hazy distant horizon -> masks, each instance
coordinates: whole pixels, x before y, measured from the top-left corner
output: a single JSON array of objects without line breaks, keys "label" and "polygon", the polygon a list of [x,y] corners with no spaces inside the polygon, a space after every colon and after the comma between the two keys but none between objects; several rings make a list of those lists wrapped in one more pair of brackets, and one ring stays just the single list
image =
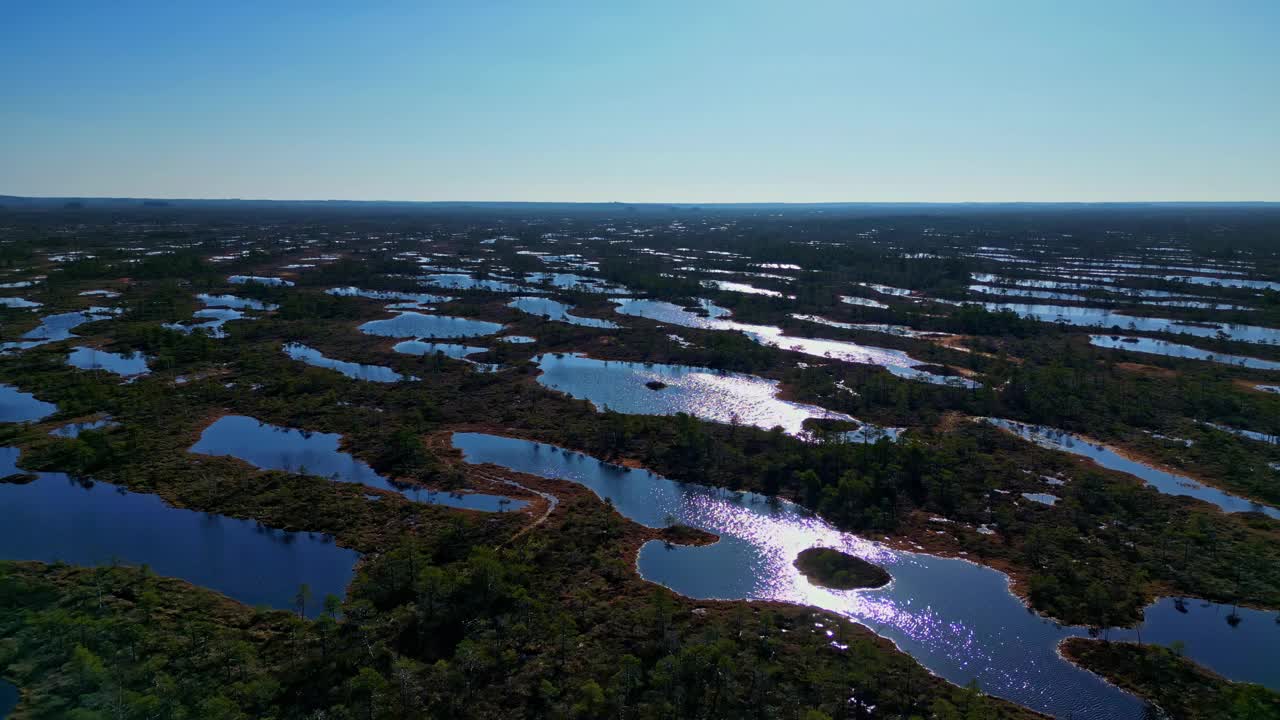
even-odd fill
[{"label": "hazy distant horizon", "polygon": [[1280,206],[1280,200],[1129,200],[1124,199],[1095,201],[1069,200],[987,200],[941,201],[915,200],[749,201],[653,200],[639,201],[615,200],[588,200],[430,199],[360,198],[233,197],[128,196],[124,195],[31,195],[0,193],[0,200],[36,202],[162,202],[219,203],[342,204],[503,205],[582,205],[603,206],[607,205],[632,206],[725,207],[777,206],[813,207],[940,206],[1163,206]]}]

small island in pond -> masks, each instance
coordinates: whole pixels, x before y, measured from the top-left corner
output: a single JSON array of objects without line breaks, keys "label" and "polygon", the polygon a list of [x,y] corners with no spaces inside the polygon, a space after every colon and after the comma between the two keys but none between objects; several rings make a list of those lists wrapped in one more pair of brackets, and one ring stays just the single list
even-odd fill
[{"label": "small island in pond", "polygon": [[651,380],[645,383],[646,387],[654,391],[661,390],[667,387],[667,384],[661,381],[657,380]]},{"label": "small island in pond", "polygon": [[890,574],[882,568],[860,558],[829,548],[810,548],[801,552],[793,564],[814,584],[834,589],[877,588],[888,584],[891,579]]}]

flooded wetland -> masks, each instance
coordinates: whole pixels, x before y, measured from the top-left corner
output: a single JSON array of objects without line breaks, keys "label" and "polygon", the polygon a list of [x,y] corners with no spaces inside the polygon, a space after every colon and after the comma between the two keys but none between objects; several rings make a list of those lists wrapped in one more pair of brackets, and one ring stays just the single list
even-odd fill
[{"label": "flooded wetland", "polygon": [[[1229,260],[1169,225],[1107,214],[1093,218],[1106,232],[1082,229],[1072,214],[1036,214],[1037,241],[1000,213],[982,216],[987,235],[970,233],[965,214],[938,217],[738,208],[530,208],[434,208],[370,217],[333,210],[327,221],[268,209],[220,209],[220,222],[157,235],[160,208],[139,211],[137,227],[104,218],[80,255],[58,252],[2,270],[0,385],[0,710],[53,718],[82,686],[96,709],[110,707],[95,661],[131,668],[120,681],[135,698],[160,698],[128,648],[156,657],[165,637],[202,659],[176,669],[209,712],[222,700],[267,716],[289,695],[317,713],[338,705],[377,715],[492,717],[486,696],[526,717],[739,717],[802,705],[823,717],[1031,717],[1150,718],[1157,697],[1140,681],[1153,667],[1214,674],[1212,682],[1160,691],[1270,710],[1280,695],[1280,318],[1273,297],[1280,255],[1241,236]],[[1121,668],[1097,659],[1116,650],[1144,658]],[[69,221],[53,210],[37,218],[52,236]]]}]

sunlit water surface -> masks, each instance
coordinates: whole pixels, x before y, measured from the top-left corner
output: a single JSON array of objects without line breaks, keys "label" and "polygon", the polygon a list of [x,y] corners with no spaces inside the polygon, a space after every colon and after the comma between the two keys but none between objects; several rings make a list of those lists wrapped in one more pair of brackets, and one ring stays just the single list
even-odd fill
[{"label": "sunlit water surface", "polygon": [[606,320],[578,316],[570,313],[572,306],[548,298],[529,296],[521,296],[513,299],[508,306],[529,314],[575,325],[605,329],[614,329],[619,327],[616,323]]},{"label": "sunlit water surface", "polygon": [[1243,367],[1266,370],[1280,370],[1280,362],[1256,358],[1214,352],[1191,346],[1145,337],[1128,337],[1101,335],[1090,335],[1090,341],[1094,346],[1112,349],[1182,358],[1202,360]]},{"label": "sunlit water surface", "polygon": [[[452,439],[469,463],[492,463],[522,472],[579,483],[593,490],[628,518],[652,528],[679,522],[720,535],[720,542],[704,547],[668,546],[658,541],[644,545],[636,562],[642,576],[693,598],[774,600],[819,607],[855,620],[888,638],[935,673],[961,686],[975,679],[984,691],[1060,717],[1141,719],[1143,702],[1064,660],[1056,651],[1060,639],[1087,634],[1082,627],[1062,627],[1033,613],[1009,592],[1006,575],[967,561],[900,551],[838,530],[792,504],[749,493],[737,494],[697,485],[674,482],[653,473],[607,464],[585,455],[537,443],[474,433],[456,433]],[[1229,609],[1192,601],[1186,613],[1178,612],[1169,598],[1149,606],[1142,630],[1143,641],[1167,643],[1182,639],[1190,656],[1231,677],[1280,687],[1280,663],[1274,663],[1280,628],[1267,613],[1240,609],[1242,621],[1235,629],[1224,621]],[[831,547],[878,564],[892,573],[893,582],[880,589],[841,591],[811,585],[792,565],[799,552],[810,547]],[[1132,637],[1133,631],[1111,631],[1112,639]]]},{"label": "sunlit water surface", "polygon": [[1275,344],[1280,343],[1280,329],[1249,325],[1222,323],[1197,324],[1169,319],[1129,315],[1098,308],[1038,304],[985,302],[977,304],[992,312],[1010,310],[1023,317],[1028,317],[1045,322],[1059,322],[1079,326],[1117,327],[1136,331],[1178,333],[1210,338],[1222,335],[1229,339],[1245,342]]},{"label": "sunlit water surface", "polygon": [[408,311],[389,319],[369,321],[358,327],[365,334],[401,338],[455,338],[484,336],[496,333],[504,328],[500,324],[458,317],[438,315],[431,315]]},{"label": "sunlit water surface", "polygon": [[782,329],[775,326],[745,324],[725,319],[730,311],[703,300],[701,307],[707,313],[706,317],[669,302],[652,300],[627,299],[614,301],[618,313],[691,328],[741,332],[759,344],[797,352],[815,357],[880,366],[896,376],[906,379],[944,385],[952,385],[971,388],[978,386],[975,382],[964,378],[937,374],[924,369],[925,362],[914,358],[903,351],[872,346],[854,342],[790,336],[784,334]]},{"label": "sunlit water surface", "polygon": [[1063,451],[1087,458],[1106,468],[1134,475],[1164,494],[1189,496],[1211,503],[1228,512],[1261,512],[1271,517],[1280,518],[1280,510],[1203,484],[1189,477],[1159,469],[1126,457],[1104,445],[1091,443],[1080,437],[1058,429],[995,418],[983,418],[983,420],[1013,433],[1040,446]]},{"label": "sunlit water surface", "polygon": [[[743,424],[768,429],[779,426],[789,434],[801,433],[805,419],[815,418],[853,421],[852,417],[815,406],[776,398],[779,382],[755,376],[688,366],[598,360],[574,354],[562,355],[544,354],[534,358],[542,372],[538,377],[539,384],[591,402],[600,410],[606,408],[626,414],[669,415],[684,413],[714,422]],[[646,383],[661,383],[666,386],[652,390]]]}]

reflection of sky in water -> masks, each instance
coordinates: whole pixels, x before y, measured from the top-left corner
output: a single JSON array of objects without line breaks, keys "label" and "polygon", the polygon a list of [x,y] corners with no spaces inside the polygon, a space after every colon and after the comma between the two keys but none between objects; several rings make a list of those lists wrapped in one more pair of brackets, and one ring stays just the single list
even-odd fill
[{"label": "reflection of sky in water", "polygon": [[880,309],[886,309],[890,306],[882,302],[872,299],[855,296],[840,296],[841,302],[852,305],[862,306]]},{"label": "reflection of sky in water", "polygon": [[21,309],[26,309],[40,307],[41,303],[17,297],[0,297],[0,306]]},{"label": "reflection of sky in water", "polygon": [[[789,434],[801,433],[804,420],[811,418],[853,419],[848,416],[815,406],[781,400],[776,397],[778,382],[754,376],[686,366],[596,360],[577,355],[556,356],[548,354],[535,357],[543,373],[537,378],[540,384],[592,402],[597,408],[632,414],[671,415],[682,412],[715,422],[728,423],[734,421],[767,429],[780,425]],[[655,391],[645,385],[652,380],[664,383],[668,386]]]},{"label": "reflection of sky in water", "polygon": [[178,323],[167,323],[163,327],[186,333],[202,330],[211,336],[218,338],[225,337],[226,333],[223,327],[225,323],[232,320],[245,319],[246,317],[241,311],[233,309],[216,307],[199,310],[192,314],[194,318],[206,321],[189,325]]},{"label": "reflection of sky in water", "polygon": [[425,284],[437,287],[453,289],[477,289],[495,292],[509,292],[513,293],[535,291],[536,289],[522,285],[494,279],[482,279],[474,278],[467,274],[457,273],[438,273],[424,276],[420,278]]},{"label": "reflection of sky in water", "polygon": [[289,343],[283,346],[284,352],[292,358],[314,366],[335,370],[350,378],[374,382],[393,383],[406,379],[404,376],[387,367],[336,360],[325,356],[317,350],[298,343]]},{"label": "reflection of sky in water", "polygon": [[396,352],[411,355],[435,355],[437,352],[454,359],[464,359],[468,355],[487,352],[488,348],[461,344],[445,343],[434,343],[415,340],[398,342],[392,349]]},{"label": "reflection of sky in water", "polygon": [[1228,512],[1260,511],[1271,517],[1280,518],[1280,510],[1248,500],[1202,484],[1189,477],[1161,470],[1135,460],[1131,460],[1103,445],[1095,445],[1065,431],[1003,419],[982,418],[986,421],[1046,448],[1068,452],[1089,459],[1106,468],[1134,475],[1164,494],[1190,496],[1213,504]]},{"label": "reflection of sky in water", "polygon": [[76,336],[70,331],[83,324],[108,319],[120,311],[103,307],[91,307],[84,311],[69,312],[45,316],[37,327],[23,334],[19,341],[0,344],[0,350],[23,350],[50,342],[68,339]]},{"label": "reflection of sky in water", "polygon": [[232,295],[220,295],[198,294],[196,298],[207,306],[266,311],[278,309],[276,305],[256,300],[243,298]]},{"label": "reflection of sky in water", "polygon": [[794,314],[790,316],[795,319],[848,330],[882,333],[903,337],[914,338],[946,337],[948,333],[917,330],[907,326],[879,323],[849,323],[831,320],[817,315]]},{"label": "reflection of sky in water", "polygon": [[1205,360],[1230,365],[1235,365],[1257,369],[1272,370],[1280,370],[1280,362],[1249,357],[1212,352],[1191,346],[1150,338],[1118,337],[1103,335],[1090,335],[1090,343],[1099,347],[1191,359]]},{"label": "reflection of sky in water", "polygon": [[571,306],[548,298],[524,296],[515,298],[508,306],[520,310],[525,313],[537,316],[546,316],[555,321],[564,322],[581,326],[608,329],[619,328],[617,324],[606,320],[576,316],[570,313]]},{"label": "reflection of sky in water", "polygon": [[33,394],[22,392],[15,387],[7,384],[0,384],[0,422],[27,422],[36,421],[53,414],[57,409],[57,405],[38,400]]},{"label": "reflection of sky in water", "polygon": [[528,282],[543,284],[549,284],[557,288],[570,289],[580,292],[611,294],[625,294],[629,292],[626,288],[610,285],[598,280],[571,273],[535,273],[525,276]]},{"label": "reflection of sky in water", "polygon": [[1097,308],[1033,304],[984,302],[977,304],[992,312],[1010,310],[1021,316],[1047,322],[1064,322],[1071,325],[1131,328],[1137,331],[1183,333],[1201,337],[1216,337],[1220,331],[1233,340],[1256,343],[1280,343],[1280,329],[1248,325],[1222,324],[1197,325],[1168,319],[1127,315]]},{"label": "reflection of sky in water", "polygon": [[398,342],[392,349],[397,352],[410,355],[427,356],[433,356],[439,353],[447,357],[460,360],[469,364],[479,372],[496,372],[502,369],[502,365],[494,363],[484,363],[469,359],[468,355],[488,352],[489,348],[450,343],[439,343],[415,340]]},{"label": "reflection of sky in water", "polygon": [[397,300],[406,303],[426,304],[447,302],[453,299],[449,297],[431,294],[390,291],[367,290],[351,286],[333,288],[326,290],[327,294],[346,297],[361,297],[382,300]]},{"label": "reflection of sky in water", "polygon": [[702,301],[702,307],[709,312],[709,317],[702,317],[671,303],[651,300],[615,300],[619,313],[692,328],[742,332],[759,344],[797,352],[816,357],[881,366],[898,377],[937,384],[973,387],[976,383],[968,379],[939,375],[916,367],[926,364],[902,351],[865,345],[854,342],[787,336],[780,328],[773,326],[745,324],[724,319],[730,312],[707,301]]},{"label": "reflection of sky in water", "polygon": [[[888,638],[934,672],[960,685],[976,678],[985,691],[1062,717],[1141,718],[1141,702],[1058,657],[1056,646],[1063,637],[1083,634],[1082,628],[1060,627],[1028,611],[1008,590],[1007,577],[992,569],[961,560],[898,551],[838,530],[789,503],[669,480],[655,474],[602,463],[588,456],[532,442],[473,433],[456,433],[452,439],[469,463],[489,462],[532,474],[581,483],[609,501],[626,517],[652,528],[680,522],[718,534],[722,540],[707,547],[670,546],[652,541],[643,547],[636,563],[643,577],[695,598],[776,600],[825,608],[857,621]],[[1263,612],[1240,610],[1243,617],[1264,638],[1242,637],[1212,612],[1173,613],[1171,599],[1152,605],[1142,636],[1164,642],[1187,638],[1188,654],[1222,671],[1280,686],[1280,666],[1266,662],[1280,638],[1280,628]],[[832,590],[810,584],[792,564],[799,552],[810,547],[833,547],[885,567],[894,578],[888,586],[872,590]]]},{"label": "reflection of sky in water", "polygon": [[94,431],[101,430],[115,426],[110,417],[96,420],[77,423],[72,423],[56,428],[50,432],[50,435],[57,437],[74,438],[78,437],[81,432],[88,430]]},{"label": "reflection of sky in water", "polygon": [[[249,605],[263,604],[289,610],[300,583],[310,584],[315,598],[309,608],[313,613],[326,593],[343,596],[359,554],[336,546],[328,536],[273,530],[251,521],[169,507],[158,496],[130,492],[114,485],[77,481],[61,473],[41,472],[36,481],[24,485],[0,483],[0,558],[14,560],[60,561],[83,565],[103,565],[117,560],[134,565],[147,564],[160,575],[178,577],[225,594]],[[0,477],[17,471],[18,448],[0,448]]]},{"label": "reflection of sky in water", "polygon": [[784,293],[774,290],[758,287],[745,283],[716,280],[703,280],[701,283],[703,287],[711,288],[727,292],[732,292],[746,294],[751,294],[777,298],[786,297],[794,300],[794,296],[785,296]]},{"label": "reflection of sky in water", "polygon": [[380,475],[364,462],[339,449],[341,435],[306,431],[263,423],[252,417],[230,415],[222,417],[205,429],[189,452],[210,455],[230,455],[263,469],[302,473],[324,477],[340,482],[358,483],[399,493],[416,501],[453,507],[489,511],[520,508],[526,504],[522,501],[509,500],[500,496],[475,493],[452,494],[429,491],[416,486],[402,485]]},{"label": "reflection of sky in water", "polygon": [[451,316],[427,315],[415,312],[402,312],[393,318],[366,322],[358,328],[366,334],[382,336],[410,338],[430,338],[473,337],[493,334],[504,329],[500,324]]},{"label": "reflection of sky in water", "polygon": [[140,352],[121,354],[109,352],[94,348],[76,347],[68,354],[68,363],[74,367],[87,370],[105,370],[126,377],[150,373],[147,363],[148,358]]}]

